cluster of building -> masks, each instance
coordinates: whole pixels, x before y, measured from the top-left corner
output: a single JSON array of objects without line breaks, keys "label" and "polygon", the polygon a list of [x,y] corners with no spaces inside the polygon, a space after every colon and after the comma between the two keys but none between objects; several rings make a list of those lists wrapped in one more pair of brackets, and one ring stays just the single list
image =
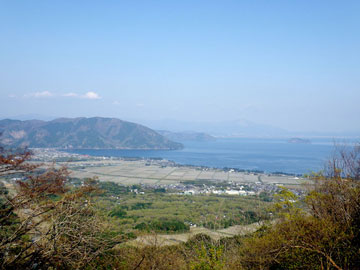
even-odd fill
[{"label": "cluster of building", "polygon": [[[141,190],[159,190],[161,189],[166,190],[167,193],[179,195],[198,195],[205,194],[226,195],[249,196],[259,195],[262,191],[270,194],[274,194],[279,190],[278,186],[270,184],[264,184],[259,182],[255,183],[250,183],[244,184],[236,182],[228,181],[218,182],[220,181],[213,181],[206,184],[196,185],[184,182],[164,185],[162,184],[141,184]],[[142,194],[144,193],[137,192],[137,194]]]},{"label": "cluster of building", "polygon": [[223,195],[221,194],[228,195],[239,195],[246,196],[251,195],[255,195],[257,194],[253,191],[238,190],[230,189],[223,190],[219,189],[211,189],[207,190],[204,192],[196,190],[191,189],[184,192],[182,193],[185,195],[194,195],[203,193],[208,194],[214,194]]},{"label": "cluster of building", "polygon": [[44,162],[55,161],[59,161],[77,160],[82,159],[85,157],[83,155],[73,154],[75,153],[70,153],[62,151],[58,151],[54,149],[50,148],[34,148],[30,149],[33,154],[32,159],[32,161],[39,161]]}]

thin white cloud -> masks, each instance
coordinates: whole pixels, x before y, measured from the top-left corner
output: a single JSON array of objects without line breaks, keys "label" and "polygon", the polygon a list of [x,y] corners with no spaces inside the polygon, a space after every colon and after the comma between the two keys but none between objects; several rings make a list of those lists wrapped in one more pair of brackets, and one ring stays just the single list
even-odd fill
[{"label": "thin white cloud", "polygon": [[8,97],[11,98],[16,98],[17,96],[13,94],[9,94]]},{"label": "thin white cloud", "polygon": [[71,92],[69,93],[63,94],[64,97],[78,97],[79,95],[75,93]]},{"label": "thin white cloud", "polygon": [[[39,98],[58,97],[77,98],[88,99],[92,100],[101,99],[101,98],[98,93],[91,91],[87,92],[84,94],[79,94],[74,92],[70,92],[63,94],[55,94],[51,92],[47,91],[43,91],[41,92],[37,92],[26,94],[23,95],[24,98]],[[9,97],[11,97],[15,98],[17,96],[13,95],[9,95]]]},{"label": "thin white cloud", "polygon": [[145,105],[142,103],[137,103],[136,106],[139,107],[143,107]]},{"label": "thin white cloud", "polygon": [[116,100],[111,104],[116,105],[120,105],[120,102]]},{"label": "thin white cloud", "polygon": [[84,96],[83,94],[82,98],[89,99],[101,99],[101,98],[97,93],[90,91],[91,92],[87,92]]},{"label": "thin white cloud", "polygon": [[43,98],[50,97],[54,96],[54,94],[48,91],[43,91],[41,92],[37,92],[23,95],[25,96],[23,97],[32,98],[30,97],[35,98]]}]

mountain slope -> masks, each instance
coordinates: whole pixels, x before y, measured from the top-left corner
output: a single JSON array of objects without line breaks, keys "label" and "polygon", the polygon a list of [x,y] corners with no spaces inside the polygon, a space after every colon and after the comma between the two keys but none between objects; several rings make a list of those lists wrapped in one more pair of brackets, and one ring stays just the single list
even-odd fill
[{"label": "mountain slope", "polygon": [[95,117],[93,118],[61,118],[46,122],[37,120],[22,121],[5,119],[0,121],[0,131],[2,134],[0,141],[2,144],[13,147],[24,146],[34,147],[75,148],[107,148],[130,149],[177,149],[182,148],[181,144],[169,140],[151,129],[141,125],[112,118],[107,118]]},{"label": "mountain slope", "polygon": [[207,141],[214,141],[217,139],[216,138],[206,133],[200,132],[193,132],[189,131],[185,132],[175,132],[164,130],[157,130],[158,133],[171,140],[176,141],[196,141],[200,142]]}]

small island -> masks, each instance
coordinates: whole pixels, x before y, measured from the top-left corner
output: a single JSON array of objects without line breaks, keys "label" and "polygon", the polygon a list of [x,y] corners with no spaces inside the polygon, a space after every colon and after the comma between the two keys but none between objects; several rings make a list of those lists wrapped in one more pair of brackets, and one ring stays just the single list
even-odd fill
[{"label": "small island", "polygon": [[288,143],[301,144],[311,144],[311,141],[308,139],[293,137],[295,138],[290,138],[288,141]]}]

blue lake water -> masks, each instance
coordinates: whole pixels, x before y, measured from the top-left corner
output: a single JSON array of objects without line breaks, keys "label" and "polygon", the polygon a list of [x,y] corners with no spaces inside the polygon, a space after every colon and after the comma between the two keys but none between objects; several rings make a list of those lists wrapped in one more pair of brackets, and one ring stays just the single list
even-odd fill
[{"label": "blue lake water", "polygon": [[296,144],[288,143],[286,139],[259,139],[237,138],[228,138],[224,139],[217,139],[216,141],[202,142],[187,141],[183,142],[185,148],[181,150],[168,151],[160,150],[126,150],[104,149],[95,150],[93,149],[80,149],[66,150],[69,152],[94,156],[132,157],[151,158],[161,158],[174,161],[179,164],[188,165],[204,166],[220,168],[228,167],[249,170],[258,170],[266,172],[280,172],[301,174],[321,170],[333,152],[334,148],[334,144],[332,139],[312,139],[312,144]]}]

